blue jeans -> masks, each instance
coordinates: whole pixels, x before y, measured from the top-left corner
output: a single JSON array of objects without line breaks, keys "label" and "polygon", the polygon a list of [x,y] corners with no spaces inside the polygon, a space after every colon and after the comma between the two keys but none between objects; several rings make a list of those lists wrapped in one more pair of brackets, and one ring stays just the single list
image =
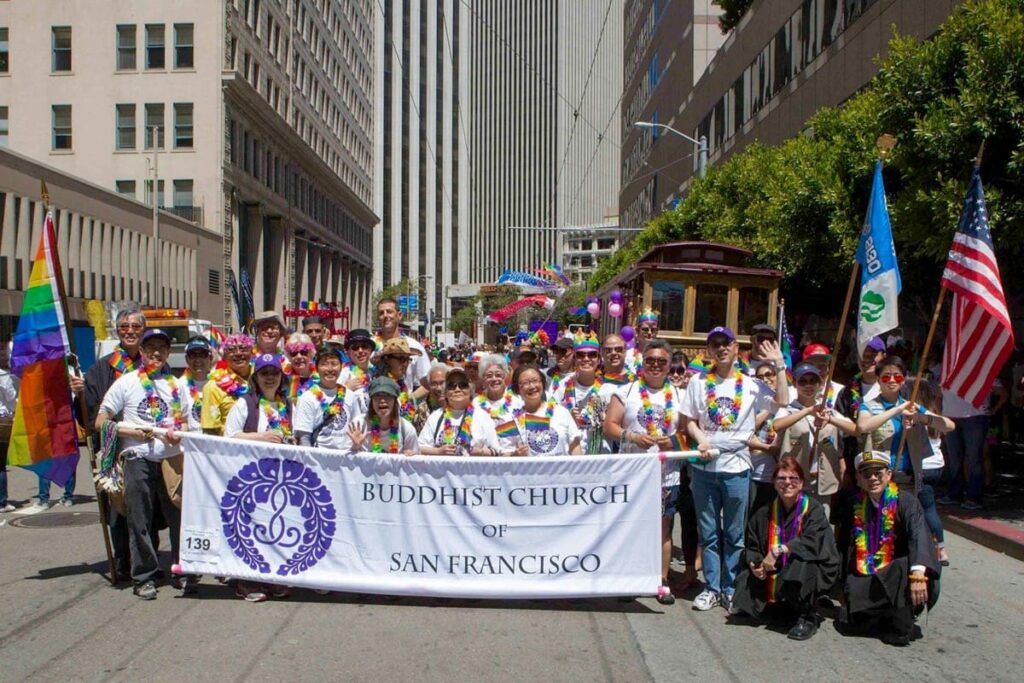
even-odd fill
[{"label": "blue jeans", "polygon": [[922,506],[926,522],[939,545],[944,544],[944,531],[941,518],[936,508],[934,486],[939,483],[942,477],[942,467],[922,470],[922,485],[917,495]]},{"label": "blue jeans", "polygon": [[988,418],[986,415],[964,418],[952,418],[956,429],[946,434],[946,441],[950,482],[948,495],[951,499],[958,500],[964,498],[965,463],[970,471],[966,486],[966,500],[981,504],[984,484],[983,455]]},{"label": "blue jeans", "polygon": [[707,472],[695,466],[691,470],[691,482],[701,538],[702,566],[707,589],[717,593],[734,594],[736,577],[740,570],[741,554],[743,550],[746,518],[750,488],[751,474],[749,470],[741,473],[723,473]]},{"label": "blue jeans", "polygon": [[[50,494],[51,482],[39,476],[38,493],[39,504],[48,504],[50,500]],[[76,476],[73,474],[66,484],[63,490],[63,499],[72,499],[76,483]]]}]

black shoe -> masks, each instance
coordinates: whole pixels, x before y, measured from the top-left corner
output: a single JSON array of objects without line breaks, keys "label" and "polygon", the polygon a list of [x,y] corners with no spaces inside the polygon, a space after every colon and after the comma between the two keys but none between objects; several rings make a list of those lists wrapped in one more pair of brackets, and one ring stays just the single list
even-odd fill
[{"label": "black shoe", "polygon": [[792,640],[803,641],[810,639],[817,631],[819,627],[817,618],[801,616],[793,627],[788,632],[787,637]]},{"label": "black shoe", "polygon": [[146,582],[135,586],[133,591],[135,595],[144,600],[156,600],[158,591],[153,581],[148,581]]},{"label": "black shoe", "polygon": [[886,644],[899,647],[904,647],[910,644],[911,638],[910,634],[891,631],[882,632],[881,641]]},{"label": "black shoe", "polygon": [[658,603],[664,605],[671,605],[675,603],[675,597],[666,583],[663,585],[664,591],[660,592],[657,597]]}]

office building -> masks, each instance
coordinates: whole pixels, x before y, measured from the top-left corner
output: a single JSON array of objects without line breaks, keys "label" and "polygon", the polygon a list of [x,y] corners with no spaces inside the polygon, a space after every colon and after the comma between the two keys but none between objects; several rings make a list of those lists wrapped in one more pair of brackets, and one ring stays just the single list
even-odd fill
[{"label": "office building", "polygon": [[[90,0],[67,0],[59,5],[32,0],[0,1],[0,144],[80,178],[150,204],[154,194],[160,206],[221,236],[219,277],[200,275],[200,286],[219,293],[221,322],[231,325],[235,317],[228,281],[239,279],[252,281],[252,309],[279,309],[306,299],[341,302],[351,308],[350,324],[368,323],[372,237],[377,218],[373,211],[373,0],[119,0],[98,3]],[[158,305],[169,301],[182,273],[175,266],[168,243],[161,242]],[[142,264],[141,281],[153,279],[147,262]]]}]

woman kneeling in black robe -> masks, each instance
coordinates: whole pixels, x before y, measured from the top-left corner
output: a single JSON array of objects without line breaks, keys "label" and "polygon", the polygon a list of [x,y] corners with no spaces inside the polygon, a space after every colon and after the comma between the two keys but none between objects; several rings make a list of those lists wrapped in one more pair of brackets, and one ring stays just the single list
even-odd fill
[{"label": "woman kneeling in black robe", "polygon": [[796,640],[808,640],[817,630],[821,620],[816,610],[816,599],[828,593],[837,580],[839,572],[839,557],[832,531],[821,504],[803,492],[804,473],[799,463],[793,458],[783,458],[776,467],[773,478],[776,495],[771,504],[758,510],[750,520],[747,527],[744,569],[737,578],[737,589],[733,603],[734,609],[760,619],[773,612],[773,616],[795,618],[795,622],[787,637]]},{"label": "woman kneeling in black robe", "polygon": [[856,479],[861,491],[838,511],[837,537],[844,554],[843,565],[846,574],[844,586],[844,604],[840,614],[840,624],[850,632],[875,625],[883,641],[893,645],[908,645],[912,637],[915,615],[938,602],[940,568],[931,532],[925,522],[921,505],[914,494],[899,490],[891,480],[891,462],[889,453],[869,451],[856,456]]}]

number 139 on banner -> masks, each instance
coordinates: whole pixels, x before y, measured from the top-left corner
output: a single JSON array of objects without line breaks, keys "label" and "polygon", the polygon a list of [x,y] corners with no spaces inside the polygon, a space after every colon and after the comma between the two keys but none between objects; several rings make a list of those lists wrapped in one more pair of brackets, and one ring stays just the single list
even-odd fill
[{"label": "number 139 on banner", "polygon": [[217,557],[219,551],[220,533],[192,528],[182,530],[180,552],[182,558],[208,561]]}]

